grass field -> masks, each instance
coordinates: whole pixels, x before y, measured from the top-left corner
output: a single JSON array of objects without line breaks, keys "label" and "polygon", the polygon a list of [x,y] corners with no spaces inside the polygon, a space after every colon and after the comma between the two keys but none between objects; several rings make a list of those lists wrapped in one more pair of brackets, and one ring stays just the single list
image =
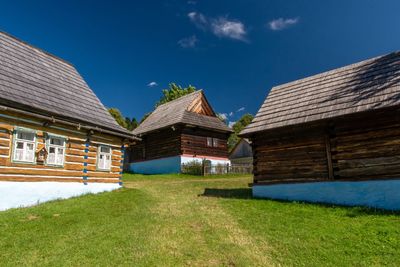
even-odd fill
[{"label": "grass field", "polygon": [[117,265],[134,266],[261,266],[361,266],[400,265],[400,214],[357,208],[349,208],[251,199],[251,191],[246,185],[251,181],[250,177],[198,177],[171,175],[153,176],[124,175],[125,188],[118,191],[47,203],[34,207],[0,212],[0,266],[108,266]]}]

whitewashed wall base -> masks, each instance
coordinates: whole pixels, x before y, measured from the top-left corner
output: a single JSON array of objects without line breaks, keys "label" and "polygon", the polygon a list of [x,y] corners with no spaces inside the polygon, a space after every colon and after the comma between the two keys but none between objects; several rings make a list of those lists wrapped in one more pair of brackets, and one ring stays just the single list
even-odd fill
[{"label": "whitewashed wall base", "polygon": [[288,184],[266,185],[254,185],[252,188],[253,196],[257,198],[267,198],[281,200],[298,201],[302,201],[320,203],[326,203],[351,206],[365,206],[390,210],[400,210],[400,180],[375,180],[373,181],[343,182],[324,182],[306,183]]},{"label": "whitewashed wall base", "polygon": [[31,206],[48,201],[59,199],[65,199],[91,193],[97,193],[115,190],[121,187],[120,185],[108,183],[90,183],[86,185],[82,183],[68,182],[69,183],[57,182],[0,182],[0,211],[12,208],[25,207]]}]

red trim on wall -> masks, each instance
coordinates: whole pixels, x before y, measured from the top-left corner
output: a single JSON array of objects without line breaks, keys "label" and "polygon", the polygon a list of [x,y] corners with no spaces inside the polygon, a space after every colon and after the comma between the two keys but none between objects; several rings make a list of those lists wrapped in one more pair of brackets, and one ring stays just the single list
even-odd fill
[{"label": "red trim on wall", "polygon": [[183,154],[180,156],[195,158],[207,159],[218,160],[229,160],[229,158],[217,157],[210,156],[194,155],[187,154]]}]

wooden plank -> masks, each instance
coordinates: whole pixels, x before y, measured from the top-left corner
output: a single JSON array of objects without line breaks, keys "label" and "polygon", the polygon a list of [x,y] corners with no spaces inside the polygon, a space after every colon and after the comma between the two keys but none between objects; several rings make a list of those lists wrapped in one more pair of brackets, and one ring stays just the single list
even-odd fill
[{"label": "wooden plank", "polygon": [[90,177],[95,177],[112,178],[118,178],[122,176],[119,174],[114,174],[109,172],[95,171],[93,172],[91,171],[87,173],[87,176]]},{"label": "wooden plank", "polygon": [[0,148],[0,155],[3,155],[8,156],[10,151],[10,149],[8,148]]},{"label": "wooden plank", "polygon": [[62,169],[56,170],[58,169],[54,169],[50,170],[46,169],[44,170],[39,168],[35,169],[17,168],[9,168],[5,167],[7,168],[0,168],[0,176],[3,174],[21,174],[30,175],[51,176],[71,176],[82,177],[82,172],[76,171],[66,171]]},{"label": "wooden plank", "polygon": [[327,163],[328,171],[328,178],[331,180],[335,179],[334,178],[334,174],[332,160],[331,148],[329,135],[327,133],[325,136],[326,154]]}]

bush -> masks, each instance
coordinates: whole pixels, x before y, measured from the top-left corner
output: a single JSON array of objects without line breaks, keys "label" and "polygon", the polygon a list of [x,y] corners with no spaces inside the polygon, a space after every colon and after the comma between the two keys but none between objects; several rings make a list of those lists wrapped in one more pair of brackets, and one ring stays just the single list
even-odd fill
[{"label": "bush", "polygon": [[183,174],[198,175],[203,175],[203,166],[202,162],[194,160],[193,160],[186,163],[181,164],[181,171]]}]

